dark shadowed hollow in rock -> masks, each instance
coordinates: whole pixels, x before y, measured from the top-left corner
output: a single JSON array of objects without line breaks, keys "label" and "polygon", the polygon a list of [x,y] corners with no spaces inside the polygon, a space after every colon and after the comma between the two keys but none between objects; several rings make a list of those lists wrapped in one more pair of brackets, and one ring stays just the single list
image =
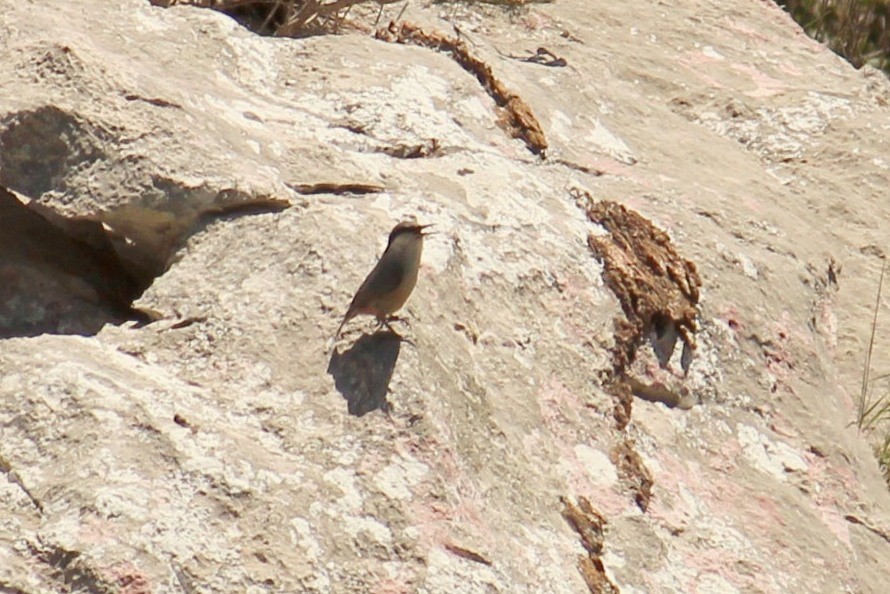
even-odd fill
[{"label": "dark shadowed hollow in rock", "polygon": [[83,219],[67,219],[47,209],[34,204],[25,205],[5,188],[0,188],[0,313],[0,337],[31,336],[43,333],[78,334],[94,334],[106,323],[118,323],[132,319],[146,320],[146,315],[131,308],[130,304],[151,283],[151,278],[134,274],[121,260],[113,247],[108,233],[99,221]]},{"label": "dark shadowed hollow in rock", "polygon": [[[146,225],[138,226],[146,236],[138,244],[101,221],[101,217],[65,217],[33,201],[26,204],[0,185],[0,337],[33,336],[44,333],[89,335],[98,332],[107,323],[117,324],[132,320],[147,323],[159,315],[133,308],[132,304],[167,267],[172,255],[184,239],[215,216],[252,211],[280,210],[278,205],[246,201],[205,212],[197,211],[188,219],[189,224],[163,227],[165,234],[146,233]],[[149,209],[125,206],[114,214],[119,220],[124,212],[132,216],[124,221],[136,228],[135,222],[163,219],[163,213]]]},{"label": "dark shadowed hollow in rock", "polygon": [[[155,173],[147,164],[131,162],[119,147],[125,143],[123,130],[108,130],[75,113],[48,106],[12,114],[0,122],[0,338],[48,333],[91,335],[108,323],[117,324],[131,320],[147,323],[158,315],[133,308],[132,304],[168,266],[185,239],[216,217],[286,209],[288,202],[264,196],[253,196],[232,188],[189,187]],[[88,180],[98,171],[115,172],[123,181],[112,189],[116,204],[107,210],[92,207],[95,197]],[[54,199],[66,204],[75,216],[66,216],[44,204]]]}]

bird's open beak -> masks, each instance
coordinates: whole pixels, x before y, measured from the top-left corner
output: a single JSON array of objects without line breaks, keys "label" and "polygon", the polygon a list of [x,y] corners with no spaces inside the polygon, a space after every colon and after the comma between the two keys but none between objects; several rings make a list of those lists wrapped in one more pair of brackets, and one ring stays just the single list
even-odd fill
[{"label": "bird's open beak", "polygon": [[428,224],[426,225],[422,225],[417,228],[421,231],[421,235],[424,236],[430,235],[435,233],[434,231],[432,232],[423,232],[425,228],[426,229],[433,226],[433,224]]}]

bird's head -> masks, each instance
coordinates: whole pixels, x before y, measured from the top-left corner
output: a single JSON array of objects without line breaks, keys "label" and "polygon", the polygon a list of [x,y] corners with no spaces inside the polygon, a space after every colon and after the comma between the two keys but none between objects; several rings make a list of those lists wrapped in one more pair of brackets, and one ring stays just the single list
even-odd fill
[{"label": "bird's head", "polygon": [[401,236],[404,234],[410,234],[416,237],[424,237],[430,233],[424,233],[423,230],[433,225],[420,225],[413,221],[401,221],[392,230],[389,236],[388,245],[391,245],[396,238]]}]

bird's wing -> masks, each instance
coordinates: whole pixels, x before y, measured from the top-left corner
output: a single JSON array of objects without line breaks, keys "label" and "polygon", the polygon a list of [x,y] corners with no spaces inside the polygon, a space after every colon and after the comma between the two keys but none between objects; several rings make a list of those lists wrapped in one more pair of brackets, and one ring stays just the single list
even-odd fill
[{"label": "bird's wing", "polygon": [[350,309],[357,309],[369,305],[373,300],[394,292],[400,285],[405,275],[404,267],[400,263],[382,258],[364,281],[356,294]]}]

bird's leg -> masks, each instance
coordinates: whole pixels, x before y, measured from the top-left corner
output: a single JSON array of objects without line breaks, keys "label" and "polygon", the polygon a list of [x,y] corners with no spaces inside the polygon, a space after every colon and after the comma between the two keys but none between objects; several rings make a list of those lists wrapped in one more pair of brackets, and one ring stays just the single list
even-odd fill
[{"label": "bird's leg", "polygon": [[382,328],[385,325],[387,329],[401,339],[401,335],[392,327],[391,322],[394,321],[391,316],[384,318],[378,318],[378,329]]},{"label": "bird's leg", "polygon": [[378,330],[384,326],[396,337],[401,341],[406,342],[416,347],[416,344],[410,339],[403,336],[392,327],[391,322],[396,321],[404,321],[404,319],[393,316],[389,316],[384,318],[377,318],[378,326]]},{"label": "bird's leg", "polygon": [[400,322],[404,323],[407,327],[411,327],[410,320],[406,317],[399,316],[394,314],[387,317],[387,322],[389,323],[396,322]]}]

